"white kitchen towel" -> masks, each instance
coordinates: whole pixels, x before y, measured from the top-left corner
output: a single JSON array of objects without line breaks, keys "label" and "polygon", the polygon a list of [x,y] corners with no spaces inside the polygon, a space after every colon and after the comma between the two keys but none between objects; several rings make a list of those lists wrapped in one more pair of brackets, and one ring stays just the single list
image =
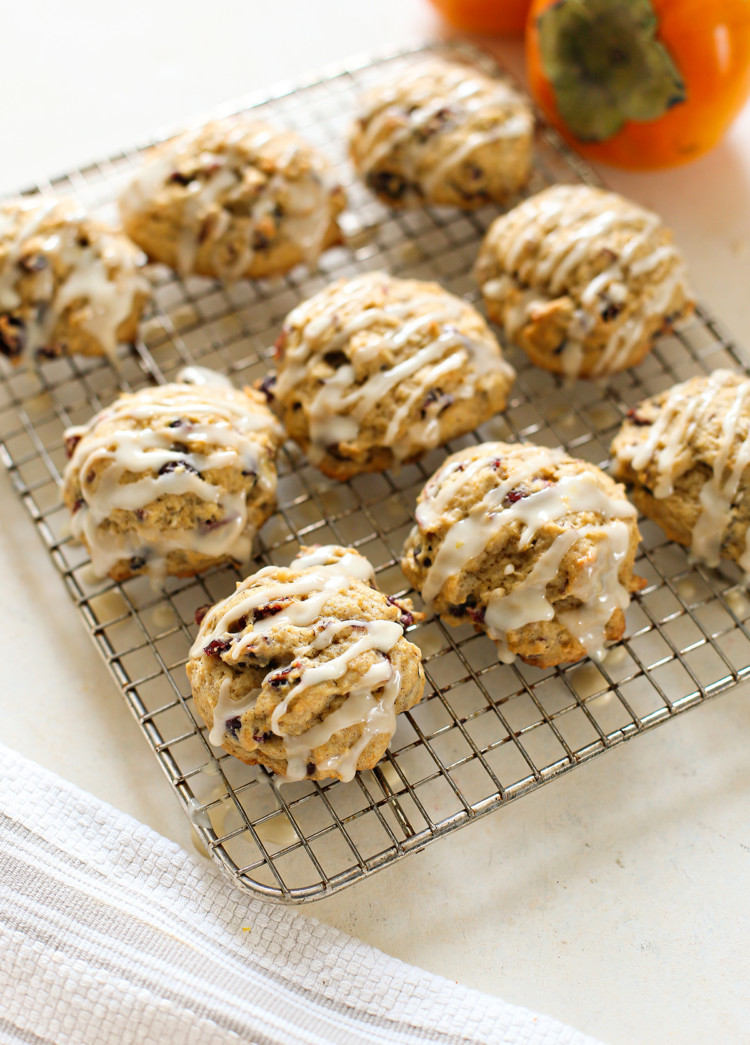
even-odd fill
[{"label": "white kitchen towel", "polygon": [[298,1045],[437,1042],[446,1045],[595,1045],[593,1039],[565,1025],[407,965],[291,909],[268,903],[238,890],[218,872],[142,824],[0,745],[0,1043],[75,1045]]}]

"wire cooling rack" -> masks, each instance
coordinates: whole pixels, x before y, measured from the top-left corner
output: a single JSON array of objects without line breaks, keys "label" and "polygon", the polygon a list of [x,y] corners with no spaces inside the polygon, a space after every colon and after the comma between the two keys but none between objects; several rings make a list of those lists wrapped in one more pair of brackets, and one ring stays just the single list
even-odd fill
[{"label": "wire cooling rack", "polygon": [[[468,214],[441,208],[392,213],[370,197],[347,165],[345,139],[358,92],[378,77],[414,59],[410,50],[354,66],[255,104],[276,123],[297,129],[331,156],[349,196],[346,246],[327,251],[316,274],[300,269],[275,282],[241,282],[228,288],[203,278],[180,279],[155,267],[155,305],[133,350],[123,349],[118,369],[105,360],[59,359],[0,373],[0,451],[14,483],[86,624],[206,849],[237,883],[274,900],[302,903],[342,888],[729,688],[750,673],[750,602],[734,566],[717,571],[691,567],[684,551],[646,521],[637,572],[648,582],[627,613],[627,639],[613,647],[602,664],[590,662],[556,669],[500,664],[492,642],[467,627],[452,629],[429,618],[408,636],[422,648],[428,684],[422,703],[400,719],[384,762],[350,782],[280,784],[263,769],[247,766],[211,746],[186,684],[185,665],[197,607],[228,595],[241,575],[229,566],[186,581],[170,578],[158,593],[144,577],[118,584],[93,577],[85,550],[71,540],[58,486],[65,461],[63,429],[86,420],[119,392],[173,379],[180,367],[193,362],[226,372],[239,384],[264,376],[282,319],[293,306],[334,278],[380,267],[411,277],[435,279],[472,302],[479,296],[470,274],[482,234],[496,212],[491,208]],[[279,509],[259,534],[257,565],[289,562],[301,543],[351,543],[373,562],[381,589],[396,596],[406,591],[398,560],[420,487],[445,456],[476,439],[525,439],[557,447],[602,466],[624,412],[644,396],[721,365],[745,369],[745,362],[706,312],[701,310],[685,333],[662,339],[641,365],[602,384],[579,382],[562,396],[559,380],[509,351],[519,375],[505,415],[400,471],[360,477],[344,485],[325,478],[290,444],[280,453]],[[34,187],[36,191],[74,194],[90,207],[107,210],[142,156],[136,149]],[[597,181],[589,168],[540,123],[530,193],[554,181]],[[462,44],[419,50],[458,50],[491,70],[492,60]]]}]

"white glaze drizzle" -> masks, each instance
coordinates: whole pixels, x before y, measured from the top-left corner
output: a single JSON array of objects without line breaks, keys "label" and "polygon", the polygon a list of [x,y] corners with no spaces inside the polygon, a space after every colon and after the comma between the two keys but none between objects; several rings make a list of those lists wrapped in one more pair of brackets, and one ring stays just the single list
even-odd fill
[{"label": "white glaze drizzle", "polygon": [[[695,461],[690,443],[696,433],[717,426],[711,415],[716,409],[716,398],[722,390],[736,381],[736,374],[720,368],[710,375],[702,392],[696,393],[688,382],[672,387],[642,443],[621,446],[617,455],[637,472],[654,467],[657,479],[652,486],[654,498],[662,499],[673,495],[675,479]],[[743,410],[750,399],[750,379],[737,384],[735,396],[722,418],[711,474],[699,492],[699,514],[691,534],[691,554],[713,568],[720,563],[722,540],[728,527],[732,506],[743,474],[750,464],[750,425],[740,425]],[[745,573],[750,573],[750,543],[739,561]]]},{"label": "white glaze drizzle", "polygon": [[[249,523],[245,491],[229,492],[199,473],[236,467],[256,474],[261,489],[271,490],[274,481],[262,465],[268,452],[253,435],[274,434],[280,439],[280,428],[269,412],[252,412],[239,394],[228,394],[218,385],[208,390],[180,384],[142,390],[134,395],[124,396],[95,416],[89,424],[66,431],[66,438],[80,437],[65,471],[65,484],[78,473],[83,502],[73,514],[71,528],[74,537],[88,544],[95,573],[105,575],[119,560],[144,556],[150,572],[159,578],[164,572],[166,555],[172,550],[186,550],[216,558],[228,555],[240,561],[249,558],[254,531]],[[116,509],[138,512],[163,496],[188,494],[220,507],[219,524],[200,530],[174,528],[167,532],[148,527],[144,519],[137,532],[117,533],[106,528],[106,521]],[[101,460],[107,465],[93,485],[87,477]],[[96,426],[121,422],[121,427],[97,436]],[[126,473],[142,475],[136,481],[120,482]],[[183,421],[178,427],[168,428],[169,419]],[[148,422],[141,428],[133,428],[132,421]],[[191,448],[191,444],[208,447],[200,452]],[[157,423],[164,422],[166,430],[156,430]]]},{"label": "white glaze drizzle", "polygon": [[[343,780],[352,780],[360,754],[376,736],[395,732],[395,703],[400,690],[400,676],[386,655],[403,636],[402,624],[388,620],[365,621],[320,618],[326,602],[337,592],[347,589],[353,577],[361,580],[372,576],[372,569],[365,559],[352,551],[338,558],[330,554],[337,546],[326,546],[305,552],[292,563],[293,576],[271,586],[253,587],[255,580],[276,575],[276,567],[266,567],[239,585],[237,591],[245,593],[209,625],[207,617],[190,652],[191,659],[200,656],[208,643],[229,633],[231,626],[244,617],[247,630],[240,639],[235,640],[224,659],[240,663],[247,649],[262,635],[288,627],[317,629],[309,645],[311,654],[324,650],[343,632],[349,632],[348,640],[339,654],[317,664],[308,663],[306,657],[297,657],[298,678],[272,712],[271,731],[283,738],[288,780],[304,780],[315,749],[328,742],[335,733],[353,726],[361,726],[359,737],[344,751],[316,765],[319,772],[335,774]],[[341,705],[299,736],[284,731],[281,721],[296,697],[307,688],[342,678],[357,655],[376,650],[384,655],[371,665],[349,691]],[[257,694],[241,705],[228,700],[228,690],[221,690],[210,738],[212,743],[221,743],[227,722],[251,707]],[[254,608],[280,602],[280,611],[255,621],[248,627]],[[278,671],[278,664],[265,678]]]},{"label": "white glaze drizzle", "polygon": [[[121,197],[120,204],[123,215],[131,221],[151,206],[168,185],[170,177],[182,163],[196,162],[204,176],[195,178],[187,184],[176,251],[176,269],[184,277],[193,271],[198,251],[207,238],[214,248],[212,260],[222,278],[229,281],[243,276],[257,251],[253,244],[254,233],[263,218],[273,213],[278,201],[282,199],[284,210],[278,221],[281,239],[296,243],[307,265],[313,265],[321,252],[331,217],[329,198],[332,187],[330,173],[321,158],[300,139],[291,136],[287,149],[274,162],[278,169],[263,186],[253,202],[247,223],[248,231],[233,262],[225,263],[220,256],[221,241],[234,219],[222,204],[231,201],[243,191],[243,176],[250,163],[238,148],[257,154],[279,133],[267,125],[239,117],[193,129],[168,143],[146,162]],[[290,178],[285,172],[301,151],[309,155],[310,169],[298,178]],[[205,219],[211,214],[214,220],[208,224]]]},{"label": "white glaze drizzle", "polygon": [[[505,83],[472,73],[468,67],[445,63],[421,63],[399,73],[372,90],[365,103],[366,112],[364,129],[357,148],[358,161],[365,175],[375,169],[383,159],[395,152],[403,142],[410,141],[414,152],[401,155],[399,161],[412,182],[419,181],[428,198],[447,173],[469,159],[479,149],[496,142],[531,135],[533,118],[523,109],[518,95]],[[417,153],[422,147],[417,135],[439,112],[449,106],[452,111],[451,128],[469,123],[471,119],[498,109],[502,111],[492,120],[486,119],[487,126],[474,129],[458,147],[419,179]]]},{"label": "white glaze drizzle", "polygon": [[295,556],[290,564],[290,568],[300,570],[315,566],[336,566],[337,570],[368,584],[375,585],[375,572],[369,560],[352,550],[346,549],[343,555],[338,554],[340,546],[334,545],[323,545],[306,548]]},{"label": "white glaze drizzle", "polygon": [[[613,612],[629,605],[629,595],[617,576],[629,545],[629,530],[626,521],[636,519],[636,509],[626,500],[613,498],[600,488],[591,472],[561,476],[555,484],[525,495],[515,503],[505,504],[508,493],[564,458],[561,452],[529,445],[527,454],[508,478],[497,482],[467,516],[451,506],[457,493],[477,473],[491,465],[493,458],[502,457],[503,444],[482,444],[473,460],[450,460],[428,483],[416,513],[418,527],[429,531],[446,518],[450,523],[421,587],[426,604],[432,604],[449,578],[461,571],[480,554],[500,531],[518,521],[522,526],[517,548],[520,553],[530,546],[545,523],[554,522],[564,528],[538,558],[528,575],[507,593],[499,589],[489,598],[484,618],[488,634],[496,643],[501,658],[509,662],[515,659],[506,642],[506,634],[529,623],[552,620],[556,613],[547,596],[547,587],[557,574],[565,557],[578,541],[590,535],[593,540],[593,554],[570,594],[581,601],[581,607],[557,613],[557,618],[584,647],[591,657],[602,658],[605,646],[605,627]],[[606,521],[596,525],[566,526],[566,518],[583,512],[603,515]]]},{"label": "white glaze drizzle", "polygon": [[[117,329],[132,311],[137,294],[151,295],[150,282],[137,270],[145,258],[116,230],[97,226],[92,230],[87,247],[78,243],[78,236],[87,215],[70,200],[32,196],[0,205],[0,242],[12,234],[13,241],[0,268],[0,309],[12,311],[24,304],[16,285],[22,275],[19,265],[26,252],[47,262],[40,270],[33,273],[35,301],[24,318],[24,349],[29,352],[49,347],[55,327],[67,308],[77,302],[83,303],[81,327],[98,341],[107,355],[113,359],[118,344]],[[52,272],[55,261],[69,273],[56,289]],[[42,224],[49,219],[61,221],[60,227],[39,238]],[[20,214],[20,228],[14,226]]]},{"label": "white glaze drizzle", "polygon": [[[299,306],[288,316],[287,325],[300,335],[296,346],[287,345],[276,385],[276,395],[283,400],[328,353],[347,349],[357,334],[380,323],[389,327],[368,345],[350,347],[352,362],[339,366],[323,383],[308,407],[311,460],[319,459],[330,445],[355,440],[367,418],[384,399],[394,400],[401,385],[418,375],[419,384],[394,408],[381,441],[401,460],[436,446],[440,438],[440,420],[427,409],[424,418],[409,427],[407,435],[399,437],[399,431],[418,401],[451,371],[462,370],[462,387],[451,395],[468,398],[475,394],[476,383],[485,374],[498,373],[510,384],[515,375],[492,337],[471,339],[454,327],[465,314],[466,305],[458,298],[426,292],[404,300],[386,300],[378,307],[366,304],[378,283],[390,279],[378,271],[357,277],[337,289],[337,295],[354,313],[353,319],[339,326],[334,301],[326,312],[308,321],[320,304],[317,296]],[[398,358],[395,363],[366,377],[357,385],[355,363],[364,364],[381,352]],[[411,338],[418,344],[405,358],[398,359]],[[437,327],[437,336],[430,329]]]},{"label": "white glaze drizzle", "polygon": [[[603,208],[602,194],[579,186],[559,185],[519,205],[516,211],[529,211],[530,229],[526,234],[519,230],[502,258],[503,267],[527,287],[520,289],[510,274],[490,278],[482,288],[485,297],[502,303],[510,290],[521,289],[520,302],[505,312],[504,323],[507,335],[515,340],[534,311],[566,291],[566,280],[596,247],[597,239],[616,229],[627,229],[630,237],[607,268],[593,277],[581,292],[579,304],[568,327],[565,345],[560,355],[563,372],[570,377],[577,376],[583,363],[585,337],[599,320],[599,307],[602,294],[614,304],[623,305],[629,297],[628,280],[656,270],[660,265],[668,266],[664,275],[644,292],[637,310],[614,328],[606,348],[592,369],[592,377],[621,369],[645,333],[647,324],[654,316],[664,317],[678,292],[691,299],[686,267],[678,248],[669,242],[652,246],[642,257],[635,257],[656,235],[662,224],[658,216],[634,204],[622,209],[622,199],[611,194],[612,206]],[[544,241],[544,258],[523,259],[524,249],[530,241]],[[500,218],[488,235],[488,250],[504,230],[508,218]]]},{"label": "white glaze drizzle", "polygon": [[216,746],[221,746],[227,731],[227,723],[233,719],[239,717],[254,706],[261,690],[255,688],[244,699],[234,701],[230,696],[231,684],[231,678],[224,678],[221,683],[217,702],[213,709],[213,722],[209,735],[209,742]]}]

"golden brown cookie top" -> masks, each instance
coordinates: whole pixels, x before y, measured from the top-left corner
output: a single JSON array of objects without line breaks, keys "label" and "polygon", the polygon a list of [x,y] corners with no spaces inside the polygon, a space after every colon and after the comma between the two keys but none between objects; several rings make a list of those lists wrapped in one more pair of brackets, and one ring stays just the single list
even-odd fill
[{"label": "golden brown cookie top", "polygon": [[14,359],[22,353],[47,348],[60,319],[79,324],[101,347],[102,354],[113,355],[118,343],[117,331],[120,324],[130,316],[140,299],[144,303],[151,295],[150,283],[139,270],[146,258],[120,231],[92,218],[74,199],[34,196],[0,202],[0,350]]}]

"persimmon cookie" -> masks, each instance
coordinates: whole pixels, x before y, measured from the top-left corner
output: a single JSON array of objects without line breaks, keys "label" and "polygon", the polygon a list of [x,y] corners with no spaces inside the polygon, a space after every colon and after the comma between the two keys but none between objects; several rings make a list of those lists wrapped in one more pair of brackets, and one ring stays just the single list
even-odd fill
[{"label": "persimmon cookie", "polygon": [[668,332],[693,312],[694,304],[683,257],[672,241],[672,235],[656,215],[614,193],[583,185],[555,185],[529,198],[493,222],[482,244],[475,271],[490,319],[500,324],[509,340],[519,345],[536,365],[569,377],[599,378],[636,365],[645,357],[657,337]]},{"label": "persimmon cookie", "polygon": [[362,99],[360,112],[351,134],[350,147],[353,163],[371,190],[384,202],[393,207],[445,204],[471,210],[491,202],[505,203],[529,178],[534,119],[527,101],[509,85],[466,64],[433,58],[413,64],[373,87]]},{"label": "persimmon cookie", "polygon": [[118,344],[135,341],[139,319],[151,296],[151,285],[140,269],[147,259],[121,231],[89,216],[73,199],[30,196],[0,203],[0,352],[16,363],[22,355],[37,353],[43,357],[73,354],[114,357]]},{"label": "persimmon cookie", "polygon": [[240,115],[199,127],[152,149],[147,155],[142,166],[120,200],[120,208],[127,234],[153,259],[174,268],[180,275],[198,274],[227,280],[267,277],[284,273],[302,262],[314,266],[321,251],[342,240],[336,218],[346,205],[344,191],[336,182],[326,159],[296,134],[271,127],[250,115]]},{"label": "persimmon cookie", "polygon": [[343,480],[362,472],[378,471],[414,459],[454,437],[470,431],[504,408],[515,374],[481,315],[471,306],[434,283],[397,279],[379,271],[336,282],[293,310],[286,319],[277,343],[278,375],[260,383],[288,433],[326,475]]},{"label": "persimmon cookie", "polygon": [[147,571],[158,579],[169,573],[186,577],[224,561],[246,562],[255,533],[276,506],[276,453],[282,437],[281,429],[260,395],[252,390],[242,392],[223,383],[213,382],[201,385],[174,383],[124,394],[85,425],[69,429],[64,436],[70,457],[63,479],[63,498],[72,515],[72,534],[88,547],[95,572],[119,581]]},{"label": "persimmon cookie", "polygon": [[337,778],[350,781],[356,772],[374,767],[383,755],[396,729],[396,715],[414,706],[422,697],[425,682],[420,650],[403,636],[413,619],[410,601],[393,599],[376,590],[371,563],[352,549],[327,546],[303,549],[288,567],[267,566],[240,583],[234,593],[210,608],[204,616],[186,667],[197,709],[210,729],[209,740],[248,764],[261,764],[288,780]]},{"label": "persimmon cookie", "polygon": [[615,476],[629,485],[633,501],[644,514],[661,526],[669,538],[689,548],[693,557],[715,568],[723,558],[736,562],[750,576],[750,377],[721,369],[708,376],[694,377],[642,402],[630,411],[611,447]]},{"label": "persimmon cookie", "polygon": [[451,455],[426,484],[417,501],[416,524],[405,543],[402,565],[405,575],[429,606],[449,624],[472,623],[496,643],[501,661],[511,662],[515,657],[542,667],[604,656],[606,641],[622,638],[630,595],[643,584],[632,572],[638,543],[637,514],[621,487],[594,465],[542,446],[497,443],[480,444]]}]

